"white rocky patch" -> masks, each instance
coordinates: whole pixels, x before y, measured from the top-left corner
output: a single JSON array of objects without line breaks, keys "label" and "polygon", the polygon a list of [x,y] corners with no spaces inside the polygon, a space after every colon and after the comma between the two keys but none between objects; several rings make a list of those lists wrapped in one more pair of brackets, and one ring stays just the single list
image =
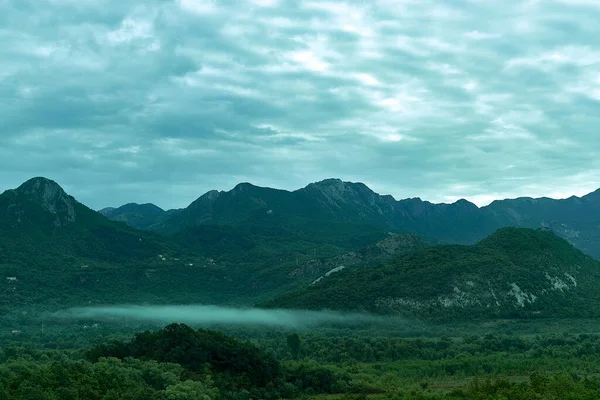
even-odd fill
[{"label": "white rocky patch", "polygon": [[320,282],[324,277],[322,276],[318,278],[309,285],[310,286],[312,286]]},{"label": "white rocky patch", "polygon": [[324,276],[326,277],[334,273],[342,271],[344,268],[345,270],[345,266],[339,266],[327,272],[326,272]]},{"label": "white rocky patch", "polygon": [[428,306],[432,302],[420,302],[412,299],[398,298],[381,298],[376,300],[376,306],[379,307],[406,306],[419,309]]},{"label": "white rocky patch", "polygon": [[553,291],[554,290],[560,290],[561,292],[566,289],[568,290],[569,289],[569,285],[561,279],[558,277],[553,277],[546,273],[545,276],[551,283]]},{"label": "white rocky patch", "polygon": [[481,305],[481,301],[465,292],[461,290],[456,285],[453,289],[453,294],[450,296],[441,296],[437,298],[437,302],[446,308],[451,307],[464,307],[474,305]]},{"label": "white rocky patch", "polygon": [[491,295],[494,299],[496,306],[498,307],[500,306],[500,302],[499,302],[495,292],[491,287],[491,284],[488,283],[489,286],[490,284],[490,293]]},{"label": "white rocky patch", "polygon": [[322,276],[318,278],[309,285],[310,286],[317,284],[319,282],[325,278],[323,277],[327,277],[334,273],[336,273],[341,271],[346,268],[344,267],[346,266],[339,266],[335,268],[334,268],[327,272]]},{"label": "white rocky patch", "polygon": [[514,296],[519,306],[524,307],[526,303],[534,303],[537,298],[537,296],[523,291],[516,283],[511,283],[511,290],[507,294]]}]

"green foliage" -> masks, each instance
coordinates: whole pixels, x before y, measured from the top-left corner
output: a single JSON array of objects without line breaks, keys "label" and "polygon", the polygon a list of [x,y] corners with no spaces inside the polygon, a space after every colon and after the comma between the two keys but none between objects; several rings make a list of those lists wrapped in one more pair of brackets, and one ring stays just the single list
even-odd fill
[{"label": "green foliage", "polygon": [[[445,245],[431,247],[398,256],[383,266],[349,269],[328,277],[317,284],[285,294],[265,304],[265,306],[304,309],[363,310],[378,313],[397,313],[425,318],[448,319],[518,317],[597,316],[599,311],[592,305],[600,299],[597,286],[600,281],[600,264],[550,232],[539,230],[504,228],[474,246]],[[535,293],[535,299],[519,300],[520,292]],[[555,287],[551,277],[561,277],[562,287]]]},{"label": "green foliage", "polygon": [[[258,299],[268,298],[315,277],[297,277],[289,274],[297,263],[304,263],[313,258],[334,256],[371,243],[386,236],[381,229],[359,223],[321,220],[312,216],[269,215],[263,212],[250,214],[247,218],[217,218],[209,225],[183,224],[174,236],[166,237],[152,232],[135,230],[121,222],[111,221],[68,196],[56,183],[38,177],[17,188],[0,195],[0,286],[0,313],[18,306],[22,312],[41,308],[52,310],[73,305],[119,303],[195,303],[200,302],[240,304],[252,304]],[[147,225],[149,220],[144,206],[120,210],[141,218],[136,224]],[[163,214],[150,206],[150,213]],[[6,277],[16,277],[18,281],[7,281]]]},{"label": "green foliage", "polygon": [[[64,358],[60,360],[48,361],[31,361],[24,359],[11,360],[0,365],[0,398],[13,399],[68,399],[72,398],[87,399],[170,399],[167,393],[182,384],[181,379],[183,368],[173,364],[160,364],[132,359],[120,360],[112,358],[104,358],[95,363]],[[211,386],[205,386],[205,393],[215,393]]]},{"label": "green foliage", "polygon": [[296,333],[292,334],[287,336],[287,345],[293,358],[296,359],[299,357],[301,349],[302,342],[300,336]]},{"label": "green foliage", "polygon": [[[289,332],[253,334],[255,345],[233,339],[221,333],[192,329],[182,325],[172,325],[156,332],[143,332],[130,341],[120,341],[94,347],[87,351],[88,360],[81,359],[79,350],[37,350],[43,341],[35,342],[24,339],[5,341],[0,351],[0,399],[160,399],[226,399],[235,400],[295,398],[362,399],[445,399],[449,400],[526,399],[596,399],[600,395],[598,365],[600,361],[600,334],[581,334],[505,335],[494,332],[473,336],[472,331],[463,331],[463,337],[407,338],[370,334],[366,332],[303,332],[303,350],[298,360],[293,360],[288,347]],[[257,363],[248,359],[248,354],[277,361],[278,371],[270,380],[245,379],[244,375]],[[104,357],[108,351],[115,353],[119,357]],[[71,341],[63,344],[79,346],[81,342]],[[49,345],[57,340],[51,336],[45,343]]]},{"label": "green foliage", "polygon": [[203,382],[187,380],[170,386],[165,390],[165,396],[167,400],[212,400],[218,398],[218,391],[212,387],[212,381],[208,379]]},{"label": "green foliage", "polygon": [[87,354],[87,358],[93,361],[97,360],[101,357],[116,357],[122,359],[129,357],[179,364],[194,374],[204,374],[208,369],[214,373],[224,387],[226,381],[235,387],[265,386],[269,383],[281,377],[282,371],[278,361],[262,352],[255,346],[241,342],[217,332],[202,330],[195,331],[186,325],[178,324],[172,324],[156,332],[145,332],[137,334],[131,342],[118,342],[93,348]]}]

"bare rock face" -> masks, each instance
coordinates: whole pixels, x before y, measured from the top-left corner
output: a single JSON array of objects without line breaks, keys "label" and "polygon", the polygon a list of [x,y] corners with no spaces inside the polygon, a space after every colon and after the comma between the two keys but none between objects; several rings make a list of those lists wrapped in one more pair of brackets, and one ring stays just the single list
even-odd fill
[{"label": "bare rock face", "polygon": [[63,189],[54,181],[44,178],[34,178],[26,182],[16,189],[17,196],[25,199],[40,206],[45,211],[55,216],[52,224],[57,227],[64,226],[75,221],[77,216],[76,209],[76,200],[72,197],[65,193]]}]

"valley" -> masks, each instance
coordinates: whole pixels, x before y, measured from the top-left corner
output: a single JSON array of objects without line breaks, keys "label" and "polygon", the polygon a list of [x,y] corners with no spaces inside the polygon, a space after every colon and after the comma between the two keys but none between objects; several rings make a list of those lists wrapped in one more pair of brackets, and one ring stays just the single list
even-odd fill
[{"label": "valley", "polygon": [[[228,192],[208,192],[185,209],[164,211],[153,205],[131,205],[97,212],[81,204],[50,179],[36,178],[0,195],[0,272],[3,277],[0,290],[0,398],[17,399],[37,393],[39,399],[87,398],[228,399],[237,400],[295,398],[338,399],[466,399],[597,398],[600,373],[597,369],[600,265],[595,258],[593,218],[576,217],[595,211],[595,194],[572,200],[509,200],[480,209],[463,201],[448,205],[435,205],[415,199],[398,201],[371,192],[366,186],[329,179],[293,193],[243,184]],[[230,354],[245,354],[241,365]],[[529,213],[516,219],[516,207]],[[53,377],[68,376],[68,386]],[[87,371],[97,382],[74,371]]]}]

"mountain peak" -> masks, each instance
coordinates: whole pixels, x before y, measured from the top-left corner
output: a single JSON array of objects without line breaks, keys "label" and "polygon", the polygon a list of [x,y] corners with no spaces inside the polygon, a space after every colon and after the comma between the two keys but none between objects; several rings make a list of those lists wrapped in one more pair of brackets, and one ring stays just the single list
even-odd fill
[{"label": "mountain peak", "polygon": [[34,192],[45,191],[53,191],[57,192],[62,191],[64,192],[62,188],[59,184],[52,180],[44,177],[35,177],[28,180],[22,184],[17,188],[17,191],[28,193]]},{"label": "mountain peak", "polygon": [[341,179],[337,178],[329,178],[313,183],[313,185],[318,186],[324,186],[339,185],[343,185],[344,183]]},{"label": "mountain peak", "polygon": [[455,205],[457,205],[461,206],[465,208],[474,210],[478,209],[477,205],[465,199],[461,198],[455,202]]},{"label": "mountain peak", "polygon": [[346,182],[340,179],[336,178],[329,178],[321,181],[315,182],[310,184],[305,188],[310,188],[317,189],[323,192],[331,194],[339,194],[346,191],[350,191],[373,192],[365,184],[358,182]]},{"label": "mountain peak", "polygon": [[62,187],[54,181],[43,177],[36,177],[27,181],[17,188],[15,192],[29,201],[38,204],[45,211],[55,215],[54,226],[62,226],[75,221],[76,217],[76,201],[64,191]]},{"label": "mountain peak", "polygon": [[255,187],[254,185],[248,182],[243,182],[238,184],[230,191],[234,194],[240,193],[246,191],[247,191]]},{"label": "mountain peak", "polygon": [[327,198],[329,202],[336,203],[345,203],[355,201],[357,200],[357,194],[363,191],[361,185],[342,181],[341,179],[332,178],[309,184],[305,189],[318,192]]}]

